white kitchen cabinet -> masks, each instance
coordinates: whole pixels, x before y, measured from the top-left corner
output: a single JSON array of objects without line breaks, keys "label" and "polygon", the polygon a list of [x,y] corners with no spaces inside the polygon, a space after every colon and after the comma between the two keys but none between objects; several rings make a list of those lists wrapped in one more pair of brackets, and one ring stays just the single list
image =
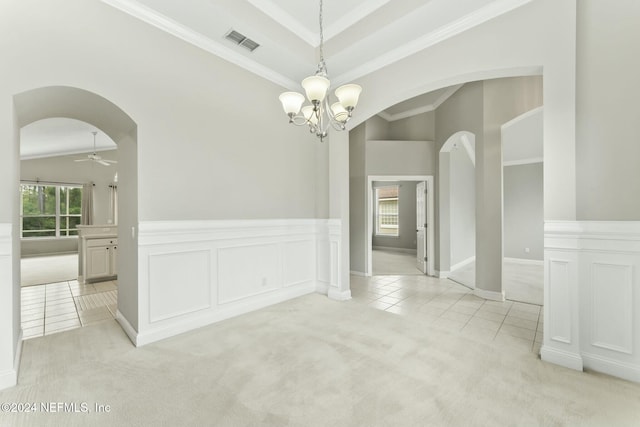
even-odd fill
[{"label": "white kitchen cabinet", "polygon": [[117,247],[118,243],[116,226],[79,226],[79,267],[78,282],[84,284],[84,283],[95,282],[117,278]]}]

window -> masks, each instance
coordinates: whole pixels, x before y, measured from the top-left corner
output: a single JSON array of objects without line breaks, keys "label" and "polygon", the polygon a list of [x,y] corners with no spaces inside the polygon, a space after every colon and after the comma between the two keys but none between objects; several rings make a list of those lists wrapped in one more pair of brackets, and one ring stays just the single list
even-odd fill
[{"label": "window", "polygon": [[399,226],[398,215],[399,211],[398,206],[399,186],[395,185],[393,186],[377,187],[375,190],[376,214],[376,235],[387,236],[399,236]]},{"label": "window", "polygon": [[20,187],[21,197],[21,238],[51,237],[55,238],[73,236],[78,234],[77,227],[81,222],[81,211],[82,187],[71,185],[32,184],[22,183]]}]

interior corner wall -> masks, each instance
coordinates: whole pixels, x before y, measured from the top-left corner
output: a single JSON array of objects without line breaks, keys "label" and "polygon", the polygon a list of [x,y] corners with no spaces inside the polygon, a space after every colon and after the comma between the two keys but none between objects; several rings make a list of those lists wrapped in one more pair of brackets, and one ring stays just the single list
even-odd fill
[{"label": "interior corner wall", "polygon": [[577,5],[576,141],[577,209],[577,220],[610,220],[619,221],[640,219],[640,170],[638,163],[640,152],[638,121],[640,114],[640,87],[636,84],[640,71],[640,56],[630,53],[640,51],[640,2],[632,0],[621,0],[613,2],[604,2],[596,0],[580,0]]},{"label": "interior corner wall", "polygon": [[382,118],[377,115],[373,115],[373,116],[366,120],[365,135],[365,140],[384,140],[389,139],[389,122]]},{"label": "interior corner wall", "polygon": [[435,138],[435,111],[430,111],[406,118],[389,122],[388,127],[388,133],[387,138],[377,138],[380,139],[401,140],[424,141],[433,141]]},{"label": "interior corner wall", "polygon": [[543,163],[537,163],[521,165],[504,166],[504,257],[515,258],[543,261],[544,257],[544,223],[543,194]]},{"label": "interior corner wall", "polygon": [[375,227],[373,227],[372,246],[378,247],[402,249],[415,251],[417,249],[416,234],[416,181],[373,181],[373,187],[378,187],[397,185],[399,186],[398,206],[399,212],[398,224],[399,236],[391,236],[375,235]]}]

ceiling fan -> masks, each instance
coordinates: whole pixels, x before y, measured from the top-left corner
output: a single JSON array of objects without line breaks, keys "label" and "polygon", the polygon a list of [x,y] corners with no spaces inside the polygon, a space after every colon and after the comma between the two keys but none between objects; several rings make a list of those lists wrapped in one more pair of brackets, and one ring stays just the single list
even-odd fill
[{"label": "ceiling fan", "polygon": [[109,166],[117,163],[117,161],[104,159],[96,153],[96,136],[97,132],[93,130],[93,149],[94,149],[93,153],[87,155],[87,159],[75,159],[75,162],[93,161],[100,164],[105,166]]}]

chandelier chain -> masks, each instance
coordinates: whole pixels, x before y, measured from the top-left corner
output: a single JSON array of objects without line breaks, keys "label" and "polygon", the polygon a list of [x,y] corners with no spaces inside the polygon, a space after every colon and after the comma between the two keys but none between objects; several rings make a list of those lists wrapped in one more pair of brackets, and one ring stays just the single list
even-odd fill
[{"label": "chandelier chain", "polygon": [[324,44],[323,21],[323,0],[320,0],[319,13],[319,29],[320,41],[319,50],[320,56],[319,67],[320,67],[319,71],[326,73],[326,65],[324,59],[323,44]]}]

